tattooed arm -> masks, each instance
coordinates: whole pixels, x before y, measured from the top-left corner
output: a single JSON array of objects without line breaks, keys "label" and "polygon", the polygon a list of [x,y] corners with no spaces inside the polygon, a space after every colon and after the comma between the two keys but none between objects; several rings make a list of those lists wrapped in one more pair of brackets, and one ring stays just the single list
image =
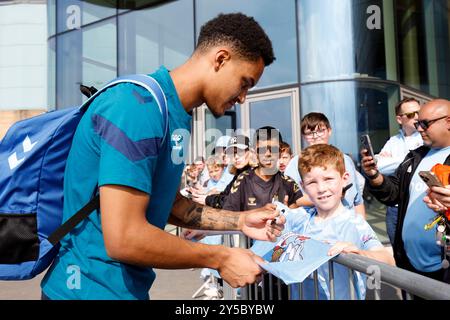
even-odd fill
[{"label": "tattooed arm", "polygon": [[[187,241],[166,232],[149,223],[146,218],[146,213],[151,197],[147,194],[132,188],[118,185],[105,185],[100,187],[100,199],[101,225],[106,253],[114,260],[124,263],[138,266],[168,269],[195,268],[212,268],[218,270],[223,279],[233,287],[239,287],[255,282],[262,273],[256,261],[262,262],[261,258],[255,255],[249,250],[237,248],[230,248],[223,246],[213,246]],[[195,225],[202,225],[204,221],[214,224],[203,211],[198,212],[196,208],[188,207],[190,214],[186,220]],[[238,227],[239,219],[231,218],[222,221],[222,226]],[[184,218],[180,213],[179,215],[183,220]]]},{"label": "tattooed arm", "polygon": [[263,240],[275,240],[284,226],[285,218],[281,216],[279,221],[275,224],[271,224],[272,220],[276,218],[278,215],[273,204],[269,204],[262,208],[241,212],[237,212],[220,209],[216,209],[196,203],[178,194],[172,208],[172,213],[168,222],[182,227],[194,229],[230,231],[241,231],[248,236],[254,239]]}]

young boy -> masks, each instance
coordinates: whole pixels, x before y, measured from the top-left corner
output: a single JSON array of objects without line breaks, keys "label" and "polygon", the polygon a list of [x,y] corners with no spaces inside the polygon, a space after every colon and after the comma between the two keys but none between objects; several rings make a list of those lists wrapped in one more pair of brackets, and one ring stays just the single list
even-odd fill
[{"label": "young boy", "polygon": [[285,172],[286,168],[293,156],[291,148],[289,144],[285,142],[281,142],[280,145],[280,156],[278,162],[279,171],[283,173]]},{"label": "young boy", "polygon": [[287,202],[288,206],[300,207],[303,203],[301,201],[303,195],[298,186],[294,181],[278,171],[277,165],[279,157],[280,142],[282,142],[281,134],[278,130],[272,127],[266,126],[256,130],[254,141],[255,141],[258,164],[257,168],[245,171],[239,175],[233,184],[230,193],[226,199],[223,208],[232,211],[249,210],[261,207],[274,201]]},{"label": "young boy", "polygon": [[[298,168],[302,180],[301,184],[304,191],[313,203],[315,207],[307,211],[302,208],[290,211],[286,216],[286,229],[305,236],[332,244],[328,254],[333,255],[339,253],[354,253],[389,264],[394,265],[393,256],[382,246],[375,233],[367,222],[353,209],[346,208],[342,203],[342,190],[348,184],[349,174],[345,169],[343,153],[333,146],[326,144],[315,144],[305,149],[299,157]],[[349,299],[348,269],[342,265],[334,264],[335,294],[335,299]],[[319,299],[330,299],[328,280],[328,264],[318,268],[319,290]],[[363,277],[356,272],[355,290],[359,299],[365,299],[365,286]],[[310,276],[303,282],[303,294],[306,299],[312,299],[314,295],[314,283]],[[291,291],[297,294],[298,288]]]},{"label": "young boy", "polygon": [[[311,112],[304,116],[301,121],[301,132],[302,136],[305,141],[307,146],[318,144],[328,144],[332,134],[332,130],[331,125],[327,117],[323,113],[315,112]],[[350,209],[354,208],[356,212],[360,214],[365,218],[366,214],[359,181],[353,161],[349,156],[344,154],[345,171],[349,172],[348,187],[342,200],[345,207]],[[298,161],[299,155],[293,157],[287,166],[284,174],[288,176],[300,185],[301,178],[298,169]],[[305,196],[304,203],[307,200]]]},{"label": "young boy", "polygon": [[225,164],[220,156],[211,156],[207,159],[206,164],[210,178],[207,183],[206,190],[204,191],[208,192],[217,193],[222,191],[226,188],[227,184],[224,183],[221,178],[224,172]]}]

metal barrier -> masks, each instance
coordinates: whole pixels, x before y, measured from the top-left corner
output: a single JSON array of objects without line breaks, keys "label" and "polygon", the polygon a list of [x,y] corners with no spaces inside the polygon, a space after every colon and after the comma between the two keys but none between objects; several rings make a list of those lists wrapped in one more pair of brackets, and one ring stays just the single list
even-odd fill
[{"label": "metal barrier", "polygon": [[[413,295],[424,299],[441,300],[450,300],[450,285],[406,270],[388,265],[356,254],[341,254],[328,261],[328,286],[330,294],[330,299],[334,300],[336,296],[335,287],[336,287],[334,270],[336,264],[344,266],[348,268],[349,295],[351,300],[356,300],[355,281],[355,272],[359,272],[368,276],[366,282],[371,284],[375,300],[382,300],[381,291],[381,283],[397,288],[403,291],[403,298],[407,300],[412,299]],[[267,275],[259,285],[252,285],[238,289],[234,289],[224,282],[223,292],[225,300],[267,300],[291,298],[295,296],[303,300],[303,283],[295,285],[286,286],[278,279],[271,275]],[[318,271],[313,272],[314,290],[314,298],[319,299],[319,282]],[[250,248],[250,242],[248,238],[244,236],[240,236],[239,247]],[[232,242],[229,235],[225,235],[225,245],[230,246]]]}]

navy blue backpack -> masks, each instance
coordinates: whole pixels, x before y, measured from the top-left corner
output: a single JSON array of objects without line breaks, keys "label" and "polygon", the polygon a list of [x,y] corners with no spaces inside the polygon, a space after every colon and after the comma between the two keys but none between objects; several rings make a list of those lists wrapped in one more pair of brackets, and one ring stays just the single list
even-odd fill
[{"label": "navy blue backpack", "polygon": [[131,75],[117,78],[98,91],[79,107],[49,112],[38,116],[15,123],[8,131],[0,144],[0,280],[22,280],[32,278],[46,269],[54,259],[59,249],[59,241],[93,211],[99,207],[99,195],[94,196],[91,201],[62,225],[63,203],[63,183],[65,166],[76,128],[83,115],[93,100],[105,90],[120,83],[133,83],[147,89],[156,99],[165,124],[165,132],[160,144],[164,142],[168,127],[168,112],[165,96],[157,81],[147,75]]}]

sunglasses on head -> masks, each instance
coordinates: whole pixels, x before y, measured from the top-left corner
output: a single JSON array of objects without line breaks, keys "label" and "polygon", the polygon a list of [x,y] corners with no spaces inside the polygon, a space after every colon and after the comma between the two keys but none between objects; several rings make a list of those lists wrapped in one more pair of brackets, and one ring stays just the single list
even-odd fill
[{"label": "sunglasses on head", "polygon": [[413,111],[415,112],[409,112],[400,114],[400,116],[405,116],[409,119],[413,119],[417,113],[417,116],[419,112],[417,111]]},{"label": "sunglasses on head", "polygon": [[449,117],[447,116],[443,116],[438,118],[430,120],[419,120],[413,124],[417,130],[420,126],[423,130],[427,130],[433,123],[437,121]]},{"label": "sunglasses on head", "polygon": [[278,153],[279,153],[279,146],[269,146],[265,147],[258,147],[256,150],[258,154],[264,154],[269,150],[271,154]]}]

